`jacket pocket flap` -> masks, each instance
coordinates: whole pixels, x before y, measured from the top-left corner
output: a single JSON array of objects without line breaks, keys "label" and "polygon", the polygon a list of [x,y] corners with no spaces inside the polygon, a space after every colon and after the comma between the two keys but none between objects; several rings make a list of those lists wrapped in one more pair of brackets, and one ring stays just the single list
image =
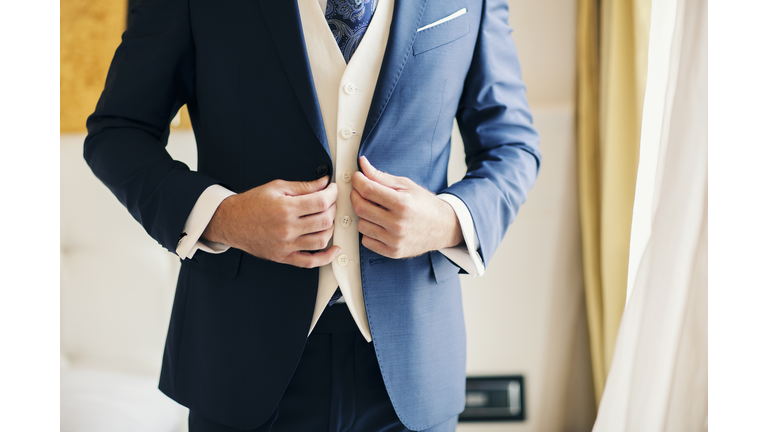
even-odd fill
[{"label": "jacket pocket flap", "polygon": [[460,268],[438,251],[429,251],[429,256],[433,274],[437,283],[440,284],[454,277],[459,274]]}]

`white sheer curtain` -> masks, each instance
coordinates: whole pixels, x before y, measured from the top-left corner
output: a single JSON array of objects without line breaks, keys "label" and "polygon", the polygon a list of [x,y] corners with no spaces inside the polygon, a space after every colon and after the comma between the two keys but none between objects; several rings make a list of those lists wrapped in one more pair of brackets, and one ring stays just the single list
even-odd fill
[{"label": "white sheer curtain", "polygon": [[[707,0],[653,1],[649,53],[649,70],[643,119],[638,191],[633,219],[629,276],[631,280],[626,310],[623,316],[611,367],[593,431],[600,432],[635,431],[700,431],[708,429],[707,350],[707,173]],[[652,185],[645,192],[642,185]]]}]

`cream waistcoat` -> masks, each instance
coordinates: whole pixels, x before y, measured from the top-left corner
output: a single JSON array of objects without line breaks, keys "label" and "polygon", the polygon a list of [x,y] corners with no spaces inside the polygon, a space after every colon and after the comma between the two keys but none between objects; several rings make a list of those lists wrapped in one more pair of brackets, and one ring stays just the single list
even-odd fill
[{"label": "cream waistcoat", "polygon": [[352,189],[351,176],[357,169],[357,157],[362,133],[368,113],[386,48],[393,11],[393,0],[379,0],[373,18],[360,44],[347,65],[326,21],[322,5],[316,0],[298,0],[305,43],[334,168],[334,178],[339,190],[333,244],[340,246],[342,253],[332,264],[320,267],[320,280],[310,334],[337,287],[341,290],[352,316],[365,339],[370,342],[372,338],[363,299],[357,225],[358,217],[354,213],[350,197]]}]

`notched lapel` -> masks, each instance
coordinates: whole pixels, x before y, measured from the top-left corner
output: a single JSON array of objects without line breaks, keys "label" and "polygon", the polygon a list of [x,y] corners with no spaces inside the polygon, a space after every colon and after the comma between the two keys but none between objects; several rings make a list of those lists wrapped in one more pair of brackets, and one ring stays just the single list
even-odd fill
[{"label": "notched lapel", "polygon": [[294,89],[296,95],[318,139],[331,158],[323,123],[322,116],[313,81],[309,62],[306,51],[297,0],[259,0],[259,4],[285,70]]},{"label": "notched lapel", "polygon": [[362,154],[369,135],[378,122],[393,92],[407,61],[412,55],[412,48],[420,21],[424,12],[427,0],[395,0],[392,21],[386,50],[377,83],[361,140],[360,154]]}]

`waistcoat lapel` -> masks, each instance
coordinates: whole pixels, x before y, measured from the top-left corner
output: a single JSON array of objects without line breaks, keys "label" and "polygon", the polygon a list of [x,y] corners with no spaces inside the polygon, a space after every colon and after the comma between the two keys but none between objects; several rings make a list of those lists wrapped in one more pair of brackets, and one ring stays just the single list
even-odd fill
[{"label": "waistcoat lapel", "polygon": [[395,0],[392,22],[386,51],[383,60],[380,73],[362,136],[360,148],[361,155],[368,137],[380,118],[392,94],[407,60],[411,57],[412,47],[425,7],[427,0]]},{"label": "waistcoat lapel", "polygon": [[323,123],[320,107],[317,99],[303,36],[303,32],[298,7],[296,0],[260,0],[259,2],[274,43],[278,51],[286,73],[293,86],[296,95],[310,124],[318,139],[330,157],[330,152]]}]

